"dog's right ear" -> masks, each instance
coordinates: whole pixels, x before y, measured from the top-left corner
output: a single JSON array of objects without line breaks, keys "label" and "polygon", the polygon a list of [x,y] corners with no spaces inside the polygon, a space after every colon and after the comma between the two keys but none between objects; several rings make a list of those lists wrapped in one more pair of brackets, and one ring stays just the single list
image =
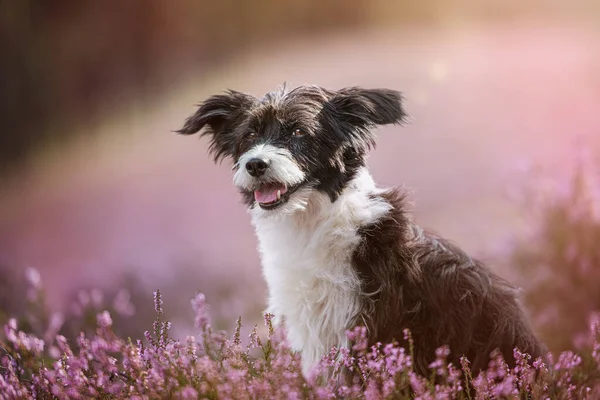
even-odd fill
[{"label": "dog's right ear", "polygon": [[367,128],[376,125],[399,124],[403,122],[407,115],[403,107],[403,97],[401,93],[395,90],[387,89],[365,89],[358,87],[349,87],[338,90],[333,97],[331,102],[335,109],[349,121],[358,128]]},{"label": "dog's right ear", "polygon": [[347,87],[334,92],[326,106],[339,131],[345,137],[350,136],[357,147],[368,148],[375,146],[375,137],[370,129],[376,125],[401,124],[407,116],[403,106],[403,97],[401,93],[395,90],[387,89],[366,89],[358,87]]},{"label": "dog's right ear", "polygon": [[186,119],[183,127],[175,132],[182,134],[189,135],[194,134],[205,128],[200,136],[208,135],[211,137],[209,151],[214,157],[215,162],[228,156],[232,156],[235,148],[235,129],[242,121],[246,111],[253,105],[256,100],[254,97],[237,91],[230,90],[223,94],[211,96],[199,105],[197,111],[191,116]]}]

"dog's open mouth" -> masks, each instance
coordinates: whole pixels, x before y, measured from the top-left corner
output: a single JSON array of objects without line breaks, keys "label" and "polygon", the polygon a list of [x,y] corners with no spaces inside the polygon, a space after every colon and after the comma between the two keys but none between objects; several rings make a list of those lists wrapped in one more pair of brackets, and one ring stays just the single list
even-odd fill
[{"label": "dog's open mouth", "polygon": [[297,190],[301,185],[301,183],[288,188],[285,184],[279,183],[267,183],[262,185],[254,191],[254,196],[255,200],[261,208],[268,210],[273,209],[286,202],[287,202],[291,194]]}]

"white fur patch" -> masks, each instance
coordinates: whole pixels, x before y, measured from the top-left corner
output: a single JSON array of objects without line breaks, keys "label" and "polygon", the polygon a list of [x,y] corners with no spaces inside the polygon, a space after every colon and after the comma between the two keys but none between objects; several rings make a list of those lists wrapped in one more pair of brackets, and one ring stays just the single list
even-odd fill
[{"label": "white fur patch", "polygon": [[250,160],[256,158],[261,159],[269,164],[269,168],[265,171],[265,175],[261,179],[265,181],[276,182],[282,183],[289,187],[293,186],[303,181],[305,176],[303,172],[294,160],[290,152],[286,149],[277,147],[267,144],[257,144],[241,156],[237,163],[237,170],[234,175],[234,184],[242,189],[248,190],[252,190],[256,187],[257,179],[251,176],[246,169],[246,163]]},{"label": "white fur patch", "polygon": [[[310,189],[304,209],[275,218],[268,218],[268,211],[257,208],[251,209],[252,221],[257,233],[264,274],[269,289],[268,312],[274,313],[276,324],[284,317],[289,341],[293,349],[301,352],[303,372],[307,375],[322,356],[334,346],[347,346],[346,330],[353,324],[361,308],[360,295],[361,283],[351,263],[353,252],[360,240],[357,231],[357,227],[375,222],[388,212],[392,206],[381,198],[369,198],[370,194],[378,193],[372,178],[366,169],[362,170],[333,204],[327,195]],[[294,193],[290,198],[291,202],[298,193]]]}]

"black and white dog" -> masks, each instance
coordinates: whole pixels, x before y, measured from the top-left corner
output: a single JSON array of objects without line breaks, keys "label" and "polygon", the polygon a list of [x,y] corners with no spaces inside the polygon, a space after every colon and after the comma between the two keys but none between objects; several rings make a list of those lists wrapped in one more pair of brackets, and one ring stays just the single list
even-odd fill
[{"label": "black and white dog", "polygon": [[268,311],[274,314],[276,322],[285,321],[290,345],[300,353],[305,374],[334,346],[347,346],[346,330],[356,325],[367,326],[370,342],[403,342],[403,328],[409,328],[415,341],[415,368],[426,375],[429,363],[435,359],[435,348],[445,344],[450,346],[452,362],[464,355],[468,357],[474,372],[487,367],[490,352],[498,348],[509,363],[514,363],[513,350],[515,346],[535,357],[543,355],[544,347],[535,337],[517,301],[514,288],[450,242],[424,231],[413,223],[405,210],[404,195],[397,190],[377,188],[365,165],[366,154],[376,140],[370,129],[377,125],[400,124],[405,117],[400,92],[386,89],[364,89],[355,87],[334,91],[314,86],[302,86],[292,90],[280,89],[259,99],[233,90],[204,100],[178,133],[193,134],[201,130],[210,137],[210,149],[216,161],[228,157],[234,161],[234,181],[248,207],[258,237],[264,275],[269,289]]}]

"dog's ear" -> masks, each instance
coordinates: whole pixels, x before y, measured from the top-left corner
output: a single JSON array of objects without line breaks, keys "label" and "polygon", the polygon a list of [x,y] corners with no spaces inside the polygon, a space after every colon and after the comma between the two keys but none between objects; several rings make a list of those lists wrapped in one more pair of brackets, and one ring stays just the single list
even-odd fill
[{"label": "dog's ear", "polygon": [[223,94],[211,96],[199,105],[196,112],[191,116],[186,119],[183,127],[175,132],[182,134],[189,135],[194,134],[205,128],[201,135],[209,135],[211,138],[209,150],[214,156],[215,162],[228,156],[231,156],[235,147],[235,129],[242,121],[246,111],[251,107],[256,100],[254,97],[237,91],[230,90]]},{"label": "dog's ear", "polygon": [[398,124],[404,121],[407,115],[404,110],[402,104],[403,98],[401,93],[397,91],[389,89],[364,89],[357,87],[348,87],[335,92],[330,102],[339,115],[357,128],[362,129],[367,129],[375,125]]}]

